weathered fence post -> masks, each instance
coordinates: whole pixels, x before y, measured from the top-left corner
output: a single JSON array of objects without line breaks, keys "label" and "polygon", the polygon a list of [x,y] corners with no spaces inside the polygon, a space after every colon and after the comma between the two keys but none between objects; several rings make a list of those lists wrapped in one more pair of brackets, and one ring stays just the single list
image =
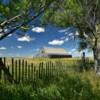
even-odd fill
[{"label": "weathered fence post", "polygon": [[18,77],[17,77],[18,75],[17,70],[18,72],[17,67],[17,63],[18,65],[17,60],[15,60],[15,79],[17,83],[18,81]]},{"label": "weathered fence post", "polygon": [[28,69],[27,71],[28,64],[26,60],[25,62],[25,83],[27,81],[28,77],[28,71],[27,73]]},{"label": "weathered fence post", "polygon": [[25,67],[24,60],[22,60],[22,83],[24,81],[25,75]]},{"label": "weathered fence post", "polygon": [[[14,81],[12,76],[7,68],[4,61],[4,64],[1,57],[0,59],[0,70],[3,70],[4,72],[7,76],[7,80],[12,83]],[[4,57],[4,59],[5,59],[5,58]]]},{"label": "weathered fence post", "polygon": [[12,75],[14,78],[14,58],[12,58]]},{"label": "weathered fence post", "polygon": [[85,69],[86,65],[86,61],[85,52],[83,52],[82,55],[82,65],[80,69],[80,71],[83,71]]},{"label": "weathered fence post", "polygon": [[18,82],[22,81],[21,80],[21,60],[19,60],[18,63],[18,68],[19,66],[18,71]]}]

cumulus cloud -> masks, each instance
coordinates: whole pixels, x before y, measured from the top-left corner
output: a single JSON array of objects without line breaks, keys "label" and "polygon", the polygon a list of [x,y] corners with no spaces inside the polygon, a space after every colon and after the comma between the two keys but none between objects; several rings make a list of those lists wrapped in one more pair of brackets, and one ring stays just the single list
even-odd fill
[{"label": "cumulus cloud", "polygon": [[16,47],[19,49],[21,49],[23,47],[19,45],[19,46]]},{"label": "cumulus cloud", "polygon": [[66,42],[70,40],[69,39],[67,36],[65,39]]},{"label": "cumulus cloud", "polygon": [[58,32],[63,33],[67,31],[69,29],[61,29],[63,30],[59,30]]},{"label": "cumulus cloud", "polygon": [[73,33],[69,33],[69,36],[73,36],[74,34]]},{"label": "cumulus cloud", "polygon": [[71,27],[67,27],[69,28],[59,30],[58,32],[63,33],[67,33],[65,34],[70,33],[67,31],[69,31]]},{"label": "cumulus cloud", "polygon": [[8,33],[8,29],[4,29],[5,34],[7,31]]},{"label": "cumulus cloud", "polygon": [[33,40],[35,40],[30,37],[31,36],[26,35],[24,36],[19,38],[16,40],[23,42],[29,42]]},{"label": "cumulus cloud", "polygon": [[8,37],[11,37],[12,35],[13,34],[9,34]]},{"label": "cumulus cloud", "polygon": [[47,43],[50,45],[60,45],[64,44],[64,40],[54,40]]},{"label": "cumulus cloud", "polygon": [[70,50],[70,54],[74,55],[72,56],[75,57],[81,57],[81,54],[83,53],[79,52],[76,48],[74,48]]},{"label": "cumulus cloud", "polygon": [[76,48],[74,48],[70,50],[72,51],[70,52],[73,52],[77,51]]},{"label": "cumulus cloud", "polygon": [[33,30],[31,31],[39,33],[44,32],[45,32],[45,29],[42,27],[35,27],[31,29]]},{"label": "cumulus cloud", "polygon": [[75,35],[78,36],[79,34],[80,33],[76,31]]},{"label": "cumulus cloud", "polygon": [[64,36],[59,39],[64,40],[64,42],[67,42],[71,39],[68,37]]},{"label": "cumulus cloud", "polygon": [[2,46],[1,48],[0,46],[0,50],[6,50],[7,48]]}]

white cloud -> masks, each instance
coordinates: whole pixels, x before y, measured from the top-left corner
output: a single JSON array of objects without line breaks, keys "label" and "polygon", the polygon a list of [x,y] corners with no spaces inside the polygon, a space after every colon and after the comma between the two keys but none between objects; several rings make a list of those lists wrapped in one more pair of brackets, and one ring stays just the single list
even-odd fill
[{"label": "white cloud", "polygon": [[73,33],[69,33],[69,36],[73,36],[74,34]]},{"label": "white cloud", "polygon": [[59,30],[58,32],[63,33],[65,32],[67,34],[70,28],[69,26],[68,28]]},{"label": "white cloud", "polygon": [[65,35],[68,35],[68,32],[65,32]]},{"label": "white cloud", "polygon": [[13,34],[9,34],[8,37],[11,37],[12,35]]},{"label": "white cloud", "polygon": [[76,31],[75,35],[78,36],[79,34],[80,33]]},{"label": "white cloud", "polygon": [[76,48],[72,48],[74,49],[71,49],[70,54],[74,55],[72,56],[75,57],[81,57],[81,52],[79,52]]},{"label": "white cloud", "polygon": [[31,36],[26,35],[24,36],[19,38],[16,40],[23,42],[29,42],[33,40],[35,40],[30,37]]},{"label": "white cloud", "polygon": [[42,27],[35,27],[31,29],[33,30],[31,31],[39,33],[44,32],[45,32],[45,29]]},{"label": "white cloud", "polygon": [[21,49],[23,47],[21,46],[17,46],[18,49]]},{"label": "white cloud", "polygon": [[77,51],[73,52],[73,57],[81,57],[81,53],[82,52]]},{"label": "white cloud", "polygon": [[47,43],[50,45],[60,45],[64,44],[64,40],[54,40]]},{"label": "white cloud", "polygon": [[6,50],[7,48],[2,46],[1,48],[0,46],[0,50]]},{"label": "white cloud", "polygon": [[8,29],[4,29],[5,34],[7,31],[8,33]]},{"label": "white cloud", "polygon": [[73,52],[78,51],[74,48],[70,50],[72,51],[70,52]]},{"label": "white cloud", "polygon": [[69,29],[61,29],[63,30],[59,30],[58,32],[63,33],[67,31]]},{"label": "white cloud", "polygon": [[66,42],[70,40],[69,39],[67,36],[65,39]]}]

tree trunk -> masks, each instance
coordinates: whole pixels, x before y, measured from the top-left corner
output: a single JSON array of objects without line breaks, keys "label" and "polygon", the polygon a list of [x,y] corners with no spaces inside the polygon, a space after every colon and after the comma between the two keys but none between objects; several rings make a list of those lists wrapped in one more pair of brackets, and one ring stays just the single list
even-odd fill
[{"label": "tree trunk", "polygon": [[95,62],[94,66],[96,73],[100,75],[100,43],[98,41],[96,46],[97,47],[93,49],[94,59],[94,64]]}]

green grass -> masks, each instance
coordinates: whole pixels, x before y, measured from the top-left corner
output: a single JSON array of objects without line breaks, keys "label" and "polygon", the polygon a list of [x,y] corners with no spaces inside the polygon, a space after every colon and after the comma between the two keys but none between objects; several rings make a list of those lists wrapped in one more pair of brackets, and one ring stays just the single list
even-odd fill
[{"label": "green grass", "polygon": [[[56,63],[60,62],[67,65],[69,68],[69,66],[73,66],[77,65],[81,62],[81,58],[57,58],[59,59],[55,58],[56,59],[52,58],[54,59],[46,58],[14,58],[15,60],[19,60],[20,59],[28,62],[28,64],[32,63],[36,65],[37,65],[42,62],[44,63],[51,62]],[[6,58],[6,65],[12,66],[11,65],[11,59],[13,58]],[[88,60],[89,62],[93,62],[93,61],[90,57]]]},{"label": "green grass", "polygon": [[[6,58],[6,64],[7,68],[9,65],[9,71],[11,74],[12,76],[13,74],[13,79],[17,80],[22,79],[21,82],[24,78],[25,82],[27,80],[29,81],[31,77],[31,82],[33,78],[35,75],[36,80],[38,78],[38,74],[40,75],[41,72],[41,76],[45,77],[49,74],[50,77],[50,74],[57,75],[57,73],[63,73],[67,71],[74,71],[79,69],[79,68],[81,69],[83,65],[82,66],[82,62],[80,58],[64,58],[58,59],[42,58],[19,58],[21,59],[17,58],[14,58],[13,68],[12,65],[12,58]],[[92,65],[93,67],[93,62],[90,58],[90,61],[89,59],[85,66],[86,69],[89,69]],[[2,78],[5,82],[5,76],[2,70]],[[28,64],[26,67],[25,62],[26,60]],[[21,60],[20,67],[19,66],[19,60]],[[23,66],[22,61],[24,60],[24,69]],[[33,67],[31,67],[32,63],[34,64]],[[40,64],[42,61],[42,65]],[[17,60],[17,65],[16,63]],[[35,67],[35,72],[34,70]]]},{"label": "green grass", "polygon": [[[75,72],[74,70],[72,71],[66,71],[63,73],[59,74],[59,76],[56,76],[56,74],[51,78],[47,77],[48,76],[43,76],[43,79],[39,79],[37,78],[35,82],[27,83],[14,84],[6,83],[6,84],[1,81],[0,84],[0,100],[100,100],[100,77],[97,76],[93,70],[85,71],[81,72]],[[77,67],[81,65],[80,59],[73,58],[67,59],[47,59],[43,58],[39,59],[38,58],[30,59],[31,58],[27,59],[25,58],[23,59],[28,61],[28,63],[34,63],[37,65],[41,62],[55,62],[59,65],[55,67],[59,68],[54,72],[56,73],[58,69],[60,71],[61,71],[60,67],[60,63],[62,63],[66,66],[63,67]],[[89,61],[91,62],[87,63],[87,67],[91,67],[91,63],[93,63],[93,61]],[[11,64],[11,58],[10,58],[8,59],[7,60],[10,67]],[[44,74],[42,71],[42,75]],[[46,80],[50,79],[49,80],[49,81]],[[16,59],[18,59],[17,57]]]},{"label": "green grass", "polygon": [[0,100],[100,100],[100,77],[96,76],[94,72],[93,71],[89,71],[89,72],[78,73],[74,72],[69,73],[65,73],[57,78],[56,76],[55,79],[49,81],[48,83],[43,80],[38,80],[35,87],[31,84],[5,84],[1,82],[0,85]]}]

